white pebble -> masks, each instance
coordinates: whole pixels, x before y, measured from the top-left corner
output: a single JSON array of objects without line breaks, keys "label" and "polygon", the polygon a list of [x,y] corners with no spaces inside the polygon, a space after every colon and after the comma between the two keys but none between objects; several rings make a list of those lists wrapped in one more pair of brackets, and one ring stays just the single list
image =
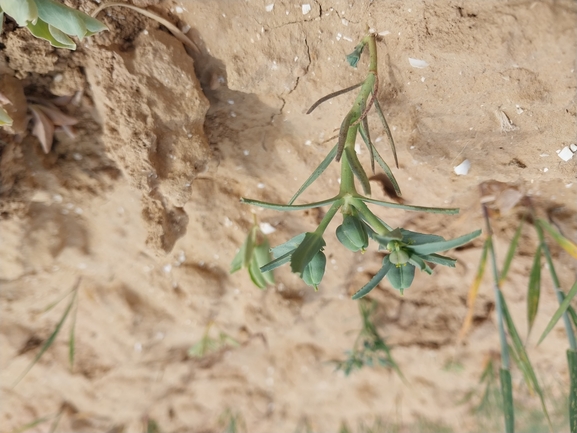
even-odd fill
[{"label": "white pebble", "polygon": [[308,14],[311,10],[311,8],[310,4],[303,4],[302,7],[302,11],[303,15],[304,15]]},{"label": "white pebble", "polygon": [[274,8],[274,3],[270,4],[269,4],[265,6],[265,10],[268,12],[272,12]]},{"label": "white pebble", "polygon": [[172,265],[170,264],[166,264],[165,266],[164,264],[163,271],[166,273],[170,273],[172,269]]},{"label": "white pebble", "polygon": [[258,183],[257,186],[257,188],[262,189],[264,189],[265,188],[265,184],[263,183]]},{"label": "white pebble", "polygon": [[306,140],[305,143],[306,146],[310,146],[312,144],[311,140]]},{"label": "white pebble", "polygon": [[573,152],[577,152],[577,144],[570,144],[570,146],[569,146],[571,151]]},{"label": "white pebble", "polygon": [[276,230],[272,225],[267,222],[261,222],[259,225],[261,231],[266,235],[270,234],[276,231]]},{"label": "white pebble", "polygon": [[560,151],[558,151],[558,156],[564,161],[568,161],[572,159],[573,155],[573,153],[571,149],[567,146],[566,146]]},{"label": "white pebble", "polygon": [[428,64],[426,61],[418,59],[413,58],[409,58],[409,62],[412,67],[419,68],[424,68],[428,66]]},{"label": "white pebble", "polygon": [[466,158],[462,163],[455,167],[454,168],[454,172],[458,175],[467,175],[470,169],[471,165],[470,161]]},{"label": "white pebble", "polygon": [[247,156],[250,154],[249,150],[244,150],[243,153],[246,157]]},{"label": "white pebble", "polygon": [[175,12],[180,14],[181,13],[185,10],[182,7],[178,6],[176,7],[175,8]]}]

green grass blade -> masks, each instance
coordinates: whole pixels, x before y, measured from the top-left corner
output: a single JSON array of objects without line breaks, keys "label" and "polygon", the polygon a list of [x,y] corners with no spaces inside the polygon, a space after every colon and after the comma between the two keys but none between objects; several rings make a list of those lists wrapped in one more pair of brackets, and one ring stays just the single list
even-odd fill
[{"label": "green grass blade", "polygon": [[278,204],[266,202],[244,198],[241,198],[241,203],[247,204],[263,208],[271,209],[281,211],[291,211],[304,210],[333,204],[339,197],[338,196],[332,198],[317,202],[300,205],[288,205]]},{"label": "green grass blade", "polygon": [[378,99],[375,94],[374,103],[378,115],[382,123],[389,141],[394,157],[395,161],[396,167],[399,168],[398,160],[394,141],[393,137],[385,117],[383,113]]},{"label": "green grass blade", "polygon": [[536,392],[540,399],[541,405],[551,431],[553,430],[552,427],[550,417],[545,403],[544,396],[533,368],[531,364],[524,346],[515,326],[502,293],[499,289],[499,295],[502,306],[504,318],[506,322],[509,333],[511,337],[516,354],[518,358],[520,368],[530,389],[532,389]]},{"label": "green grass blade", "polygon": [[337,145],[335,145],[325,158],[313,172],[311,175],[303,184],[287,204],[292,205],[297,198],[323,173],[330,164],[335,157],[337,152]]},{"label": "green grass blade", "polygon": [[569,368],[570,380],[569,407],[569,419],[570,429],[571,433],[577,433],[577,352],[572,350],[567,350],[567,356]]},{"label": "green grass blade", "polygon": [[307,114],[309,114],[313,112],[318,106],[327,101],[335,97],[353,90],[361,86],[365,82],[361,82],[361,83],[356,84],[347,88],[334,92],[325,96],[321,98],[312,105],[306,113]]},{"label": "green grass blade", "polygon": [[449,214],[455,214],[459,213],[459,208],[443,208],[427,207],[407,205],[383,201],[378,200],[365,197],[362,197],[362,201],[373,204],[385,207],[407,210],[412,211],[416,211],[432,213]]},{"label": "green grass blade", "polygon": [[570,290],[564,298],[559,307],[551,318],[548,324],[540,338],[537,344],[541,343],[553,328],[561,317],[563,315],[570,305],[570,303],[577,293],[577,280],[575,282]]},{"label": "green grass blade", "polygon": [[550,234],[560,247],[564,249],[567,252],[573,257],[577,259],[577,245],[572,242],[566,238],[557,230],[546,221],[542,219],[538,219],[537,223]]},{"label": "green grass blade", "polygon": [[[15,387],[22,379],[32,368],[38,361],[44,353],[53,343],[61,329],[72,307],[74,302],[74,297],[68,305],[63,315],[52,333],[49,337],[44,343],[40,350],[33,360],[23,372],[17,379],[12,386]],[[74,288],[77,289],[80,283],[80,278],[78,278]]]},{"label": "green grass blade", "polygon": [[77,296],[79,291],[75,290],[72,301],[74,304],[74,311],[72,315],[72,321],[70,329],[69,344],[69,357],[70,369],[72,372],[74,363],[75,355],[75,330],[76,322],[78,307],[78,300]]},{"label": "green grass blade", "polygon": [[347,161],[353,173],[357,178],[361,184],[363,191],[365,195],[371,195],[370,183],[368,177],[359,160],[353,147],[346,147],[345,150]]},{"label": "green grass blade", "polygon": [[500,369],[500,375],[501,391],[503,399],[503,409],[505,420],[505,428],[507,433],[514,433],[514,410],[513,403],[512,382],[511,375],[509,371],[510,370]]},{"label": "green grass blade", "polygon": [[521,230],[524,224],[524,218],[519,225],[511,241],[504,263],[499,282],[501,283],[505,281],[513,258],[517,247],[521,232]]},{"label": "green grass blade", "polygon": [[577,327],[577,314],[571,305],[567,309],[567,310],[572,321],[574,326]]},{"label": "green grass blade", "polygon": [[[371,153],[371,157],[377,160],[377,162],[383,171],[390,181],[396,193],[399,197],[403,197],[401,191],[397,181],[388,165],[381,156],[376,148],[372,142],[370,142],[370,139],[367,135],[367,139],[363,134],[363,130],[362,126],[359,130],[362,138],[365,143],[369,149]],[[374,173],[374,167],[373,170]]]},{"label": "green grass blade", "polygon": [[476,275],[469,289],[467,302],[468,308],[467,314],[462,326],[458,337],[458,341],[461,341],[467,333],[472,323],[474,311],[474,306],[479,288],[481,284],[485,269],[487,260],[489,243],[487,238],[483,245],[482,252]]},{"label": "green grass blade", "polygon": [[527,335],[529,335],[533,326],[536,315],[537,314],[540,296],[541,268],[541,247],[537,247],[530,275],[528,288],[527,303],[528,330]]},{"label": "green grass blade", "polygon": [[55,415],[38,418],[23,426],[12,431],[11,433],[22,433],[30,429],[48,421],[59,415],[57,414]]},{"label": "green grass blade", "polygon": [[365,296],[377,286],[380,282],[386,275],[390,269],[392,265],[389,260],[383,260],[383,265],[381,268],[370,281],[353,295],[351,299],[355,300],[359,299]]},{"label": "green grass blade", "polygon": [[289,252],[284,254],[272,261],[261,267],[260,270],[263,273],[271,271],[289,262],[294,251],[292,250]]}]

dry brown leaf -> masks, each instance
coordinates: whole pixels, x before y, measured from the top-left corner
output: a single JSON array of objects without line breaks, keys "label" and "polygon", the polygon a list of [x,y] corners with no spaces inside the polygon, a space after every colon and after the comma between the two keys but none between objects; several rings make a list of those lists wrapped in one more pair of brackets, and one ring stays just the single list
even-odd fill
[{"label": "dry brown leaf", "polygon": [[36,107],[44,112],[45,115],[52,121],[55,126],[71,126],[77,124],[78,120],[72,117],[65,114],[55,105],[49,102],[43,101],[39,104],[35,104]]},{"label": "dry brown leaf", "polygon": [[53,142],[54,128],[54,124],[51,120],[37,104],[30,104],[29,107],[33,114],[34,118],[34,125],[32,131],[33,135],[37,137],[40,142],[43,149],[46,154],[50,151]]}]

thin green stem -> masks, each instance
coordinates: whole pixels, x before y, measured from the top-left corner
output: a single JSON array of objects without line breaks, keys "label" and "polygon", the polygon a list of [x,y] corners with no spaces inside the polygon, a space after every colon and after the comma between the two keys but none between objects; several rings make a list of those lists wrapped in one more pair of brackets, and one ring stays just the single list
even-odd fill
[{"label": "thin green stem", "polygon": [[509,351],[504,327],[503,308],[501,294],[501,290],[499,284],[499,274],[496,260],[496,256],[493,245],[493,234],[489,219],[487,207],[483,205],[483,212],[486,224],[488,235],[487,236],[488,251],[491,258],[494,282],[494,289],[496,301],[496,306],[501,349],[502,368],[506,370],[510,370],[510,364]]},{"label": "thin green stem", "polygon": [[323,218],[321,222],[314,232],[322,236],[324,233],[328,225],[339,209],[343,204],[343,198],[334,202],[327,212]]},{"label": "thin green stem", "polygon": [[358,210],[358,211],[365,219],[375,231],[378,235],[385,236],[390,232],[385,225],[383,225],[379,218],[374,215],[366,205],[360,198],[351,198],[349,201],[350,204]]}]

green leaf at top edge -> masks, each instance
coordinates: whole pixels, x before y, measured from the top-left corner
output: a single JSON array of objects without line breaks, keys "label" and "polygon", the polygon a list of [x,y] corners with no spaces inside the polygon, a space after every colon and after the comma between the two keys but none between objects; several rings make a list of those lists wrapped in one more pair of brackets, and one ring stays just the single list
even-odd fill
[{"label": "green leaf at top edge", "polygon": [[25,26],[31,22],[35,22],[38,18],[38,10],[34,0],[0,0],[0,6],[4,12],[16,21],[19,26]]},{"label": "green leaf at top edge", "polygon": [[340,198],[337,196],[332,198],[317,202],[300,205],[288,205],[265,202],[246,198],[241,198],[241,203],[274,210],[283,211],[292,211],[303,210],[330,205]]},{"label": "green leaf at top edge", "polygon": [[36,0],[36,5],[38,9],[38,16],[45,22],[57,28],[68,35],[76,36],[81,39],[85,36],[88,31],[84,22],[78,17],[82,12],[78,11],[60,3],[50,0]]}]

